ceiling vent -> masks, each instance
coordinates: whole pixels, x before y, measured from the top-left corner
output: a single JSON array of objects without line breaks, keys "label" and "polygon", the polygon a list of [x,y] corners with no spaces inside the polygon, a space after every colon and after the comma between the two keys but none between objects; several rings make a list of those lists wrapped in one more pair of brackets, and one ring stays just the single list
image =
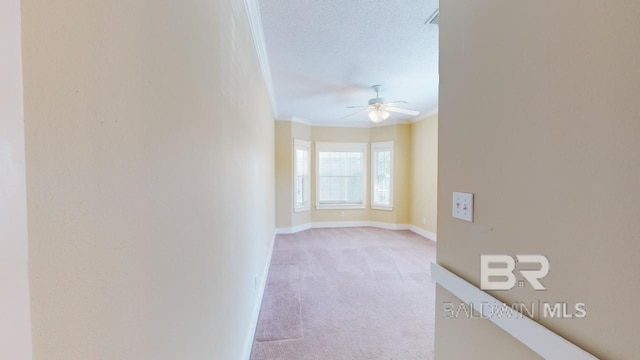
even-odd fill
[{"label": "ceiling vent", "polygon": [[425,22],[424,24],[428,24],[439,25],[439,8],[434,11],[434,12]]}]

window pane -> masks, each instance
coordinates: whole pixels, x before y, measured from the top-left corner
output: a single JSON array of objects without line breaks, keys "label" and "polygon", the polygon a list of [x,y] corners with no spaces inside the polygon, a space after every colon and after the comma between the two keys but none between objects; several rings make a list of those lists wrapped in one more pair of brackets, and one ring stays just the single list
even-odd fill
[{"label": "window pane", "polygon": [[304,150],[300,149],[296,150],[296,175],[299,176],[303,176],[304,174],[306,151]]},{"label": "window pane", "polygon": [[304,205],[304,177],[302,176],[296,176],[296,196],[295,203],[298,207]]},{"label": "window pane", "polygon": [[375,168],[374,179],[374,204],[381,205],[391,205],[391,150],[378,150],[374,152],[374,164]]},{"label": "window pane", "polygon": [[304,148],[296,148],[295,151],[294,176],[294,206],[301,208],[308,205],[309,199],[309,150]]},{"label": "window pane", "polygon": [[364,156],[363,152],[319,152],[319,162],[318,166],[319,178],[318,189],[319,187],[318,200],[320,204],[359,204],[363,203],[363,180],[362,176]]}]

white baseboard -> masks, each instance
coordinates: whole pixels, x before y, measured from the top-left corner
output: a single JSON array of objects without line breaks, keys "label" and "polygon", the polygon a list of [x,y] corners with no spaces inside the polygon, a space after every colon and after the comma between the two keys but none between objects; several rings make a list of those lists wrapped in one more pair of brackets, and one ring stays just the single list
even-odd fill
[{"label": "white baseboard", "polygon": [[277,228],[276,230],[276,234],[291,234],[296,233],[302,231],[308,230],[312,228],[313,228],[313,223],[306,223],[304,224],[299,225],[289,228]]},{"label": "white baseboard", "polygon": [[275,234],[277,235],[282,234],[291,234],[292,232],[292,228],[276,228],[275,230]]},{"label": "white baseboard", "polygon": [[372,227],[390,230],[409,230],[432,241],[436,241],[436,234],[420,228],[414,225],[406,224],[399,224],[369,221],[339,221],[335,222],[319,222],[307,223],[293,227],[276,229],[276,234],[293,234],[302,231],[317,228],[336,228],[359,227]]},{"label": "white baseboard", "polygon": [[259,316],[260,311],[266,285],[273,252],[275,240],[275,233],[269,246],[268,254],[264,270],[263,271],[256,297],[249,327],[245,340],[243,354],[241,359],[246,360],[250,360],[251,353]]},{"label": "white baseboard", "polygon": [[369,226],[383,229],[392,230],[411,230],[411,225],[407,224],[397,224],[391,223],[377,222],[373,221],[371,222],[370,222]]},{"label": "white baseboard", "polygon": [[358,227],[362,227],[371,226],[369,221],[337,221],[335,222],[317,222],[311,223],[311,228],[337,228]]},{"label": "white baseboard", "polygon": [[435,242],[437,242],[437,235],[431,232],[413,225],[412,224],[410,230],[415,233],[422,236]]}]

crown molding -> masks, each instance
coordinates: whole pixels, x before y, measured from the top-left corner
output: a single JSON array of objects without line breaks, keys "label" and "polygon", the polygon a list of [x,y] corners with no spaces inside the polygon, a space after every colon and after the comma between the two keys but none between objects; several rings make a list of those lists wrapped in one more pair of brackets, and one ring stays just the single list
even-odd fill
[{"label": "crown molding", "polygon": [[378,123],[374,123],[370,121],[348,122],[338,121],[324,122],[319,122],[301,118],[297,116],[292,116],[291,118],[277,119],[275,121],[293,122],[309,126],[318,127],[336,127],[359,128],[371,128],[395,125],[411,124],[419,122],[438,114],[440,109],[436,106],[426,111],[419,116],[397,120],[395,119],[391,119]]},{"label": "crown molding", "polygon": [[373,127],[369,124],[364,122],[351,123],[339,122],[322,122],[318,123],[313,123],[312,126],[315,127],[335,127],[356,128],[369,128]]},{"label": "crown molding", "polygon": [[439,106],[436,106],[430,110],[426,112],[425,112],[424,116],[425,118],[430,117],[439,113]]},{"label": "crown molding", "polygon": [[311,123],[312,126],[317,127],[336,127],[359,128],[373,128],[389,126],[398,125],[405,125],[413,123],[415,121],[408,119],[404,119],[400,120],[388,120],[377,123],[371,121],[353,122],[349,123],[341,122],[325,122]]},{"label": "crown molding", "polygon": [[437,106],[425,112],[422,116],[412,119],[411,123],[416,123],[420,121],[424,120],[433,116],[439,114],[439,107]]},{"label": "crown molding", "polygon": [[314,126],[313,125],[312,121],[298,117],[294,116],[289,120],[292,122],[310,126]]},{"label": "crown molding", "polygon": [[389,126],[396,125],[404,125],[413,123],[421,120],[424,118],[420,118],[416,120],[412,119],[396,120],[391,120],[385,121],[378,123],[374,123],[370,121],[352,122],[344,123],[346,122],[313,122],[313,121],[294,116],[288,119],[276,119],[275,121],[289,122],[301,124],[314,127],[334,127],[357,128],[372,128]]},{"label": "crown molding", "polygon": [[244,0],[245,8],[252,34],[253,41],[266,88],[271,102],[274,118],[277,117],[277,109],[272,77],[266,49],[259,7],[258,0]]}]

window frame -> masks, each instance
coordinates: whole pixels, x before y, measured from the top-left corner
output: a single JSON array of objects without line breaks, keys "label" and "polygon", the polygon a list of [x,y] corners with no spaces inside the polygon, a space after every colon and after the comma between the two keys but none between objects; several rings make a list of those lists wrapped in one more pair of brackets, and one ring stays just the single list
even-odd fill
[{"label": "window frame", "polygon": [[[315,197],[316,209],[320,210],[331,209],[366,209],[367,205],[368,161],[368,143],[347,143],[325,142],[315,142]],[[359,204],[320,204],[320,152],[361,152],[363,157],[361,174],[362,188],[362,192],[361,196],[362,202]]]},{"label": "window frame", "polygon": [[[311,142],[306,140],[294,139],[293,154],[293,180],[292,178],[293,186],[293,209],[295,213],[300,212],[309,211],[311,207],[311,182],[310,184],[311,176]],[[308,185],[303,191],[303,204],[299,205],[297,201],[298,185],[297,178],[298,174],[297,159],[297,153],[299,149],[307,152],[305,168],[303,171],[303,177]]]},{"label": "window frame", "polygon": [[[371,208],[377,210],[393,211],[394,202],[393,204],[394,196],[394,158],[395,154],[394,147],[394,141],[385,141],[381,142],[371,142],[371,171],[370,175],[371,181]],[[377,204],[375,200],[376,198],[377,178],[376,173],[377,171],[376,152],[381,151],[388,151],[390,152],[390,167],[389,190],[389,204]]]}]

